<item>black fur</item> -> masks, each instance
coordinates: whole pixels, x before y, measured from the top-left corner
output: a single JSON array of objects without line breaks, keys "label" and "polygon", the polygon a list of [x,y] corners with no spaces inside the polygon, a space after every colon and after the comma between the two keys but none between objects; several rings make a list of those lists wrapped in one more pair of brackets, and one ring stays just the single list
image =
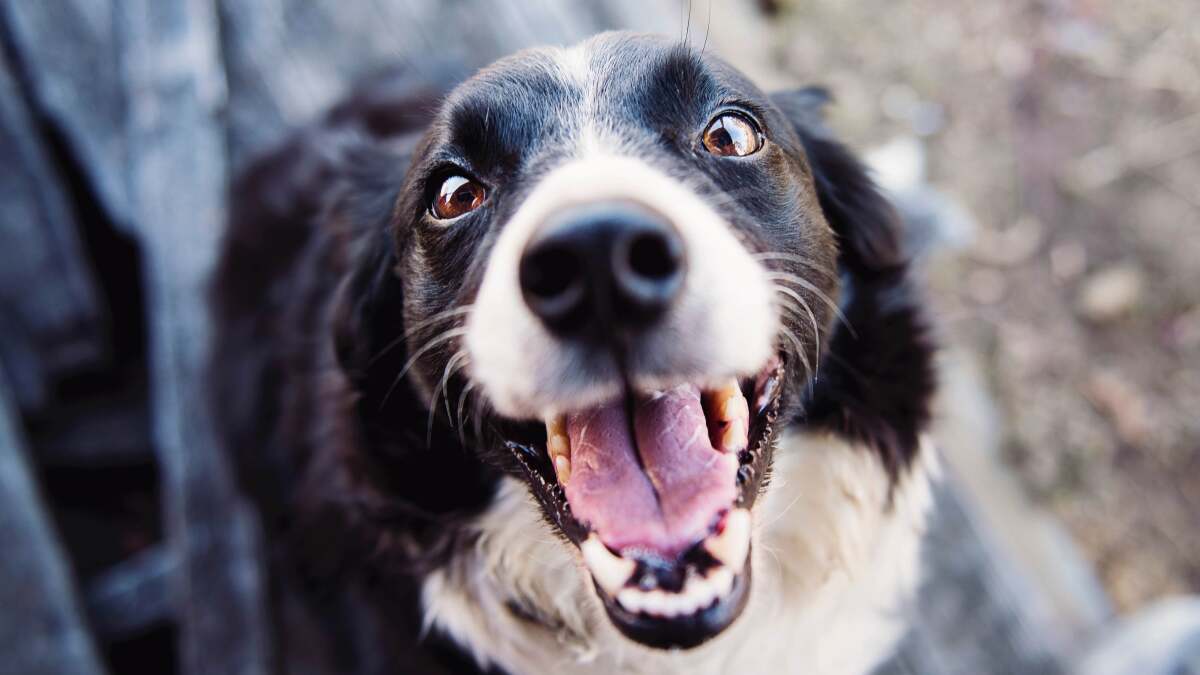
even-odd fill
[{"label": "black fur", "polygon": [[830,137],[819,112],[829,99],[824,89],[812,88],[775,96],[775,101],[793,120],[813,172],[821,206],[840,243],[844,322],[835,324],[831,347],[799,419],[803,424],[829,430],[867,443],[879,451],[894,481],[908,467],[918,450],[918,437],[929,421],[929,404],[936,387],[933,358],[934,347],[918,292],[908,278],[909,257],[903,249],[902,230],[896,213],[869,178],[860,162],[843,146]]},{"label": "black fur", "polygon": [[[245,490],[257,500],[273,544],[275,596],[289,669],[314,661],[341,672],[459,672],[466,664],[442,647],[437,635],[419,641],[415,593],[421,578],[470,542],[462,523],[486,509],[500,476],[517,468],[491,435],[505,423],[495,419],[464,445],[442,414],[427,431],[430,389],[453,350],[433,349],[415,363],[408,379],[395,380],[418,345],[447,326],[413,329],[437,311],[472,301],[495,229],[513,212],[533,184],[558,158],[555,139],[570,132],[556,112],[580,96],[535,62],[516,60],[484,74],[438,106],[441,89],[392,77],[371,82],[315,125],[253,165],[234,188],[231,222],[213,292],[217,328],[212,390]],[[611,48],[613,76],[601,113],[621,121],[669,173],[688,177],[705,195],[735,197],[725,211],[753,250],[783,250],[812,255],[819,219],[798,187],[810,180],[840,247],[837,263],[847,327],[818,302],[811,303],[823,326],[833,326],[817,380],[791,382],[794,421],[868,442],[898,479],[914,456],[933,386],[931,349],[915,292],[909,284],[895,215],[850,153],[827,135],[818,118],[823,98],[815,89],[768,98],[728,67],[685,49],[631,38]],[[730,97],[759,117],[778,152],[760,163],[722,164],[695,153],[696,130]],[[432,188],[452,165],[497,188],[467,226],[440,231],[421,226]],[[466,383],[455,376],[449,390],[457,396]],[[810,338],[811,328],[798,321],[791,329]],[[643,70],[630,77],[628,63]],[[820,283],[836,294],[832,279]]]}]

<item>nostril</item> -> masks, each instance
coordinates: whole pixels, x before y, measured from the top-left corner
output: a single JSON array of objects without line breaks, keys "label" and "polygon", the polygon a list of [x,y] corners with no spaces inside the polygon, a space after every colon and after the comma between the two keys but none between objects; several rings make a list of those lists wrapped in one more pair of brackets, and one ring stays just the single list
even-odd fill
[{"label": "nostril", "polygon": [[583,277],[584,271],[583,262],[571,247],[546,242],[528,252],[520,264],[519,281],[525,301],[532,312],[554,331],[565,331],[580,320],[579,314],[586,303],[587,295]]},{"label": "nostril", "polygon": [[669,280],[679,271],[679,254],[672,242],[657,233],[642,233],[634,238],[629,247],[629,267],[633,273],[648,280],[661,281]]},{"label": "nostril", "polygon": [[556,298],[569,291],[576,282],[580,269],[579,261],[568,251],[555,247],[548,247],[535,252],[526,259],[522,271],[522,285],[527,293],[544,300]]},{"label": "nostril", "polygon": [[683,241],[672,225],[660,216],[626,204],[601,203],[567,210],[536,230],[519,263],[519,283],[525,304],[547,329],[562,337],[600,337],[607,331],[646,328],[664,315],[683,285],[685,261]]}]

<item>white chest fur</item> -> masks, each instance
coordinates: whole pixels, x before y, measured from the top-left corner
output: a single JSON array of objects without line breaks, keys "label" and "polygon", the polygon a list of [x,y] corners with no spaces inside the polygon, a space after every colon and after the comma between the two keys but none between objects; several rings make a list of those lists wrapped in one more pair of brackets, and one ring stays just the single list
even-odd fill
[{"label": "white chest fur", "polygon": [[[905,604],[918,584],[920,542],[931,501],[930,481],[936,473],[936,457],[927,445],[911,471],[896,487],[889,506],[887,473],[874,453],[828,436],[791,435],[782,440],[776,453],[772,485],[756,507],[751,596],[743,615],[721,635],[693,651],[648,650],[624,638],[608,622],[573,549],[553,534],[521,482],[507,478],[492,508],[478,519],[479,543],[447,568],[428,577],[423,590],[427,624],[444,630],[472,653],[481,664],[495,663],[511,673],[807,673],[843,675],[866,672],[891,653],[905,629]],[[539,620],[521,619],[508,607],[515,605]]]}]

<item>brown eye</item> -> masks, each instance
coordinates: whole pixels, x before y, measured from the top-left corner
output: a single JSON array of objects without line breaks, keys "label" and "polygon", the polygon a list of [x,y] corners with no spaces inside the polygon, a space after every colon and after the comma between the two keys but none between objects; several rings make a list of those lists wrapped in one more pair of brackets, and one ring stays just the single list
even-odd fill
[{"label": "brown eye", "polygon": [[735,113],[725,113],[715,118],[704,131],[703,138],[704,147],[712,154],[725,157],[733,156],[740,157],[752,154],[763,146],[763,138],[756,126],[745,116]]},{"label": "brown eye", "polygon": [[444,180],[430,210],[436,219],[447,220],[456,218],[476,209],[483,203],[486,197],[486,192],[482,185],[461,175],[452,175]]}]

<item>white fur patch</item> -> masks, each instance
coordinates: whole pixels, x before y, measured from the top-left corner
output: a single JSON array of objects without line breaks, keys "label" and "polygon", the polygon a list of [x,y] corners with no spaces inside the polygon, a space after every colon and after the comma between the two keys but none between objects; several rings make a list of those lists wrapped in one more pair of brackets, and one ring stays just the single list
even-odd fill
[{"label": "white fur patch", "polygon": [[[846,675],[866,672],[891,653],[906,628],[904,606],[918,584],[920,543],[931,501],[930,479],[937,473],[935,453],[926,446],[909,474],[897,484],[892,505],[888,505],[888,477],[876,454],[832,437],[794,434],[785,438],[777,450],[772,484],[756,507],[751,596],[743,615],[721,635],[691,651],[650,650],[621,636],[606,617],[574,547],[555,537],[522,482],[507,478],[492,508],[477,521],[478,545],[426,580],[423,590],[427,624],[442,629],[473,654],[480,665],[497,664],[511,673],[758,673],[775,672]],[[537,623],[516,617],[507,607],[514,604],[540,619]]]},{"label": "white fur patch", "polygon": [[518,265],[526,243],[548,217],[569,207],[620,199],[637,203],[666,216],[679,232],[684,243],[687,271],[682,293],[663,322],[636,347],[639,352],[653,355],[657,365],[650,371],[639,367],[639,385],[651,390],[686,380],[697,384],[756,373],[770,357],[777,328],[776,310],[766,273],[735,236],[730,226],[692,190],[637,158],[595,155],[567,162],[545,177],[504,227],[493,248],[475,305],[468,322],[465,343],[470,355],[471,373],[498,412],[509,417],[535,418],[567,406],[577,409],[615,395],[620,385],[615,373],[598,374],[581,369],[578,354],[548,333],[524,303],[518,283]]}]

